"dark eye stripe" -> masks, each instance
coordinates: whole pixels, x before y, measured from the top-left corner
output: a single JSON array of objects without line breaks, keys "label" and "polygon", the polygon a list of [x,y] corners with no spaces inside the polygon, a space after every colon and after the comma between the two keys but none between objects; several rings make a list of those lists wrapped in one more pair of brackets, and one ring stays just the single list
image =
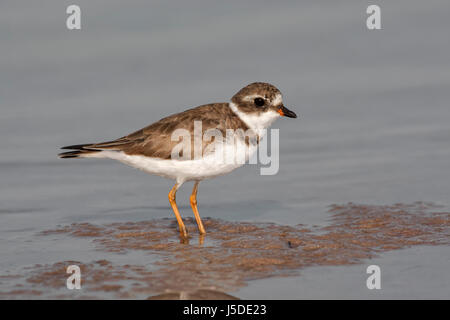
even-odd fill
[{"label": "dark eye stripe", "polygon": [[263,98],[257,97],[259,98],[255,98],[254,100],[254,104],[259,107],[262,107],[263,106],[265,102]]}]

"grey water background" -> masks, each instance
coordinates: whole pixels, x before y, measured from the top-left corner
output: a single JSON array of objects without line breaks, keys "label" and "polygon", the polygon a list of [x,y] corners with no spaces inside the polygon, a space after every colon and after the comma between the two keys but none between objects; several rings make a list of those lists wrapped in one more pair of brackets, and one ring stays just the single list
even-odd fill
[{"label": "grey water background", "polygon": [[[450,175],[450,3],[446,1],[223,1],[23,1],[0,2],[0,273],[14,273],[25,266],[68,260],[92,261],[100,254],[92,250],[88,241],[55,242],[35,235],[40,231],[75,222],[99,223],[173,217],[166,196],[173,182],[106,160],[61,160],[56,157],[60,146],[118,138],[170,114],[204,103],[226,101],[243,86],[254,81],[270,81],[283,92],[285,105],[299,114],[300,119],[279,119],[273,127],[280,129],[280,170],[276,176],[260,176],[258,166],[246,166],[228,175],[200,183],[199,206],[201,215],[225,220],[268,221],[284,224],[324,225],[328,223],[328,206],[334,203],[388,204],[428,201],[449,207]],[[382,283],[382,290],[375,293],[365,287],[365,266],[309,268],[297,278],[258,280],[235,294],[242,298],[378,298],[450,298],[450,277],[448,273],[450,251],[448,247],[421,247],[387,253],[374,260],[388,276]],[[82,31],[68,31],[65,26],[66,6],[76,3],[82,8]],[[370,31],[365,27],[366,7],[372,3],[382,6],[382,30]],[[177,197],[183,216],[192,215],[187,203],[191,185],[186,184]],[[138,263],[149,259],[137,252],[124,257],[110,254],[108,260]]]}]

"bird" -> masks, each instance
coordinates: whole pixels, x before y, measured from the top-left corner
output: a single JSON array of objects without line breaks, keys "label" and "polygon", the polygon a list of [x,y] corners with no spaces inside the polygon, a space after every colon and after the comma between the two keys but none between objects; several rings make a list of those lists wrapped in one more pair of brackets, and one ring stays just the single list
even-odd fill
[{"label": "bird", "polygon": [[[175,180],[175,184],[168,194],[169,202],[175,215],[181,238],[188,238],[188,233],[176,204],[176,193],[183,183],[194,180],[190,201],[200,235],[206,234],[197,206],[197,195],[199,183],[203,180],[226,174],[243,165],[252,155],[266,131],[274,121],[281,117],[297,118],[297,114],[284,106],[281,92],[272,84],[264,82],[254,82],[244,87],[234,94],[229,102],[204,104],[166,117],[150,125],[118,139],[109,141],[65,146],[60,148],[71,151],[59,153],[59,157],[64,159],[75,158],[106,158],[116,160],[148,173]],[[223,155],[228,150],[232,155],[224,160]],[[241,156],[245,161],[235,161],[234,156]],[[244,149],[245,155],[239,154]],[[238,147],[248,147],[243,149]]]}]

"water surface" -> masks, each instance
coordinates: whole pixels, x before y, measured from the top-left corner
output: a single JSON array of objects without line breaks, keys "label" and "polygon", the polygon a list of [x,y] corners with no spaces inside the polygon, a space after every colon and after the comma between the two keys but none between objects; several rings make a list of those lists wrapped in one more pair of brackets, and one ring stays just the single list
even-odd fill
[{"label": "water surface", "polygon": [[[82,9],[82,31],[68,31],[65,27],[65,2],[47,0],[38,2],[4,1],[0,4],[0,97],[0,256],[0,274],[24,273],[23,268],[67,261],[89,262],[101,259],[123,264],[144,265],[149,257],[138,250],[122,254],[97,252],[89,239],[55,238],[38,236],[42,231],[77,223],[105,224],[134,222],[173,217],[166,200],[172,181],[148,175],[115,162],[104,160],[61,160],[56,157],[59,146],[113,139],[138,129],[171,113],[209,102],[226,101],[243,86],[252,81],[269,81],[283,91],[285,105],[300,115],[299,119],[281,119],[273,126],[280,129],[280,170],[276,176],[260,176],[258,166],[247,166],[223,177],[200,183],[199,208],[202,216],[232,222],[274,223],[281,226],[303,225],[325,227],[330,224],[329,205],[337,204],[389,205],[399,203],[432,202],[448,212],[450,184],[450,75],[449,4],[446,0],[382,2],[382,31],[368,31],[365,27],[365,1],[316,2],[281,1],[273,3],[246,1],[219,3],[195,1],[189,3],[98,1],[77,1]],[[431,295],[429,283],[448,283],[448,245],[435,247],[403,250],[378,256],[377,264],[399,271],[392,275],[404,297],[449,297],[449,285],[437,286]],[[274,287],[280,288],[278,298],[308,298],[320,296],[318,286],[311,285],[307,291],[295,291],[278,277],[266,282],[249,282],[247,288],[234,294],[245,298],[275,297]],[[327,267],[328,282],[317,276],[311,281],[330,293],[326,298],[351,297],[350,292],[327,290],[338,283],[342,271],[353,274],[349,266]],[[177,197],[184,218],[191,215],[188,199],[191,185],[185,184]],[[415,284],[400,276],[401,266],[409,268]],[[348,288],[359,286],[360,281],[348,275]],[[320,274],[323,269],[310,268],[308,272]],[[391,260],[397,254],[404,258]]]}]

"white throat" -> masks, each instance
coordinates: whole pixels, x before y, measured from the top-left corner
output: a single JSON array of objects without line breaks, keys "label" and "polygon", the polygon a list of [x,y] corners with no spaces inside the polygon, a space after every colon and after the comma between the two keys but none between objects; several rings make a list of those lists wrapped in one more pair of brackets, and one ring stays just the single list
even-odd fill
[{"label": "white throat", "polygon": [[264,134],[264,130],[268,128],[274,121],[280,117],[280,115],[277,111],[270,110],[259,115],[257,114],[250,114],[243,112],[238,109],[237,105],[230,101],[229,105],[230,109],[251,129],[260,137]]}]

